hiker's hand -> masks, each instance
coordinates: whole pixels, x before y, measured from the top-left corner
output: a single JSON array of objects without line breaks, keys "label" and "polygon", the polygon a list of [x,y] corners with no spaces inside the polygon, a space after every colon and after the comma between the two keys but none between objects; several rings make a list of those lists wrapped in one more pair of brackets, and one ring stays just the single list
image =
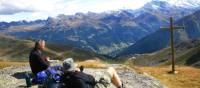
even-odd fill
[{"label": "hiker's hand", "polygon": [[58,63],[60,61],[58,60],[49,60],[49,62],[54,63]]},{"label": "hiker's hand", "polygon": [[44,60],[49,62],[50,60],[50,58],[49,57],[45,57]]},{"label": "hiker's hand", "polygon": [[77,72],[80,72],[80,69],[79,68],[75,68],[76,73]]}]

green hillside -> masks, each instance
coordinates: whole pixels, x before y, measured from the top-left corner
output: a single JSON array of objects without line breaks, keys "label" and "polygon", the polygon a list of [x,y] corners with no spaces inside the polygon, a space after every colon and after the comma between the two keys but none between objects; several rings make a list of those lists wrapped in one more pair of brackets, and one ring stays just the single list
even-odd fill
[{"label": "green hillside", "polygon": [[[175,48],[176,52],[175,56],[176,64],[183,65],[187,65],[191,66],[200,67],[200,40],[195,40],[191,41],[188,41],[177,44]],[[167,48],[166,48],[156,52],[147,54],[138,54],[134,56],[129,56],[129,60],[131,60],[131,62],[135,65],[145,66],[149,66],[166,65],[170,65],[171,63],[171,52],[169,47]],[[134,58],[132,59],[130,59],[130,57]]]},{"label": "green hillside", "polygon": [[[0,60],[3,61],[28,61],[28,57],[31,50],[34,45],[34,42],[30,40],[23,40],[17,39],[13,37],[2,35],[0,35]],[[50,56],[50,58],[57,59],[61,59],[59,60],[69,57],[75,58],[77,60],[94,59],[99,58],[103,58],[103,57],[92,52],[87,51],[75,48],[70,46],[51,43],[45,43],[47,44],[46,47],[44,54]]]}]

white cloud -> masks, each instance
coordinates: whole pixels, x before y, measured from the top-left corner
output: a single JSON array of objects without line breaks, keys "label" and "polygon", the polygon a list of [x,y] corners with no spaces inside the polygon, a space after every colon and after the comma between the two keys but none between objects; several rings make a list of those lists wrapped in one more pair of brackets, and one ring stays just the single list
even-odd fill
[{"label": "white cloud", "polygon": [[23,7],[16,3],[6,2],[5,0],[1,0],[3,1],[0,1],[0,15],[10,15],[20,12],[34,12],[34,9],[30,7]]},{"label": "white cloud", "polygon": [[48,17],[49,16],[56,16],[59,14],[74,14],[78,12],[82,12],[85,13],[89,11],[94,12],[101,12],[111,10],[115,10],[125,8],[131,9],[135,9],[145,5],[143,4],[147,2],[152,0],[0,0],[0,21],[4,21],[23,20],[27,20],[44,19]]}]

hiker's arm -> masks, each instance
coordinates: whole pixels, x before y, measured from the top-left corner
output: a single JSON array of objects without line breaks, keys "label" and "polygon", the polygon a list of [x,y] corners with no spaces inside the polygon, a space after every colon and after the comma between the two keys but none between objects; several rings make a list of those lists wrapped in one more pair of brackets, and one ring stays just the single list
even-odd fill
[{"label": "hiker's arm", "polygon": [[43,67],[44,67],[48,68],[50,64],[48,64],[50,63],[43,58],[43,57],[38,55],[37,57],[39,62],[42,66]]},{"label": "hiker's arm", "polygon": [[52,60],[48,57],[45,57],[45,61],[46,61],[50,62],[48,63],[59,62],[59,60]]}]

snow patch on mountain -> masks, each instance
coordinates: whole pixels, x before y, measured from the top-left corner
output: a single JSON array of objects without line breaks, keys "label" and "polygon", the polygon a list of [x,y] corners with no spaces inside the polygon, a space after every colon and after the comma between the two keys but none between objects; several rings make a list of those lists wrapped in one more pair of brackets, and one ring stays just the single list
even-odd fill
[{"label": "snow patch on mountain", "polygon": [[[159,0],[161,1],[165,1],[169,3],[178,7],[192,8],[195,8],[200,6],[200,0]],[[152,0],[155,1],[159,1],[157,0]]]}]

